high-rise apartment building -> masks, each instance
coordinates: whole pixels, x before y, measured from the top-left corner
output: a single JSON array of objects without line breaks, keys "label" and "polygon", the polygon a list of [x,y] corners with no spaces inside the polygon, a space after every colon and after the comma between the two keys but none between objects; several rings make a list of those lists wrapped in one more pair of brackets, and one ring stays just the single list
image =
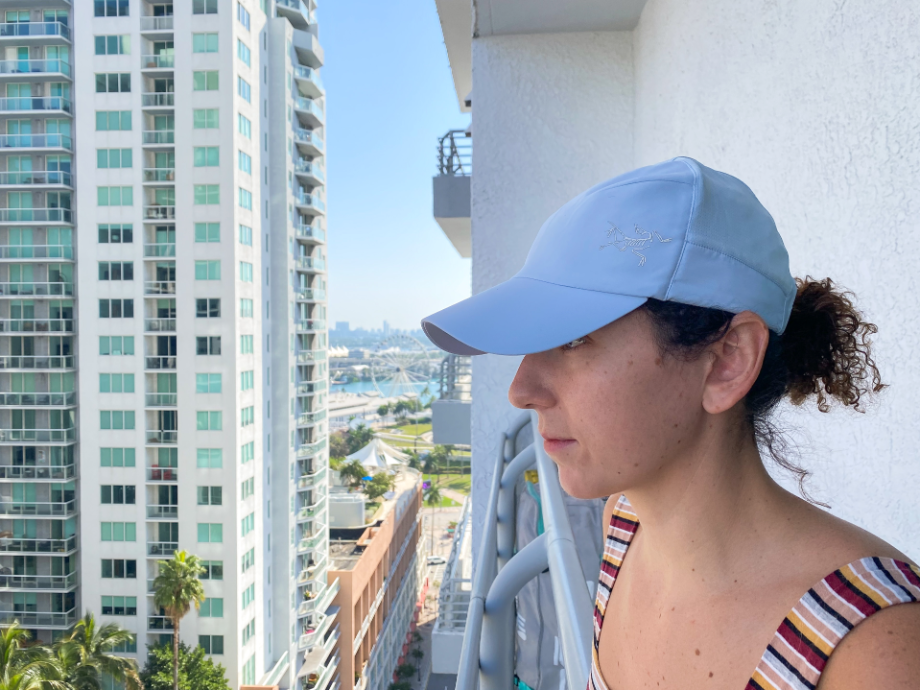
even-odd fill
[{"label": "high-rise apartment building", "polygon": [[[325,582],[327,532],[323,515],[328,461],[325,418],[324,93],[317,70],[323,64],[312,0],[85,0],[21,0],[0,9],[0,404],[0,620],[18,620],[46,641],[64,632],[85,610],[136,633],[136,644],[123,651],[144,661],[146,646],[171,637],[171,623],[154,605],[151,587],[159,561],[181,548],[204,559],[206,602],[181,621],[182,641],[200,645],[226,668],[232,688],[264,681],[299,689],[313,669],[303,668],[307,655],[328,639],[335,617],[325,611],[336,591]],[[337,681],[333,668],[323,689]]]}]

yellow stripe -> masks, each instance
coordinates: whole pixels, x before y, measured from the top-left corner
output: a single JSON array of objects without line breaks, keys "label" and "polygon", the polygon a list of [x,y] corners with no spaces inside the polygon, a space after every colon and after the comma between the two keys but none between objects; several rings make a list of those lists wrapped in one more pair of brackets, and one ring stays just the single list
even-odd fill
[{"label": "yellow stripe", "polygon": [[774,684],[763,676],[758,668],[753,674],[752,679],[756,682],[762,687],[766,689],[773,688],[777,688]]},{"label": "yellow stripe", "polygon": [[891,603],[887,601],[874,590],[865,583],[850,565],[846,565],[841,571],[848,581],[852,585],[878,605],[883,608],[889,606]]},{"label": "yellow stripe", "polygon": [[835,647],[827,643],[810,624],[805,621],[793,610],[787,617],[792,624],[816,647],[829,656]]}]

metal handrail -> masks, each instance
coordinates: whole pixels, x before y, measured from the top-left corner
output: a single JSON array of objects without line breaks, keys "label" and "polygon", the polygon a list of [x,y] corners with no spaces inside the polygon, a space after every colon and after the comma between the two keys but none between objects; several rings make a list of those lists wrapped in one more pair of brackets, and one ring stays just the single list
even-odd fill
[{"label": "metal handrail", "polygon": [[439,138],[438,151],[438,174],[442,176],[446,175],[453,176],[471,176],[472,160],[472,146],[470,134],[465,130],[450,130],[443,136]]},{"label": "metal handrail", "polygon": [[[535,411],[521,414],[503,434],[498,463],[493,476],[479,553],[480,561],[475,573],[460,658],[456,690],[506,690],[513,685],[514,665],[514,598],[524,585],[539,574],[548,565],[558,620],[567,684],[574,689],[586,687],[590,662],[592,607],[590,593],[577,553],[556,466],[543,449]],[[519,476],[535,463],[538,471],[545,532],[514,555],[514,486]],[[519,433],[529,422],[535,442],[516,455],[512,452]]]}]

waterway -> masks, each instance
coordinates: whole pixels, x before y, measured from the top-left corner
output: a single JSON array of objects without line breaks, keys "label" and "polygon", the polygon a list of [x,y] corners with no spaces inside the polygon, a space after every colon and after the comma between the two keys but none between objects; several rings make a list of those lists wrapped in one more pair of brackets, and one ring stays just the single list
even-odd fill
[{"label": "waterway", "polygon": [[[374,392],[376,389],[372,381],[358,381],[350,383],[330,385],[330,393],[349,393],[354,394],[359,393]],[[433,379],[427,383],[431,396],[436,398],[439,388],[439,380]],[[424,390],[426,384],[422,383],[412,385],[416,393],[419,394]],[[408,385],[402,389],[405,392],[409,392]],[[427,401],[427,395],[424,400]]]}]

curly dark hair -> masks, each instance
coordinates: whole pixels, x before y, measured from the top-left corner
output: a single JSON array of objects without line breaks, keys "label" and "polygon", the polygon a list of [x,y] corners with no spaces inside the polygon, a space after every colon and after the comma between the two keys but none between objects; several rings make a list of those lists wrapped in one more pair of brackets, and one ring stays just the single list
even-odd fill
[{"label": "curly dark hair", "polygon": [[[804,489],[804,482],[809,473],[785,457],[788,444],[780,431],[769,419],[770,413],[782,399],[787,398],[797,406],[814,396],[820,412],[828,412],[833,401],[862,412],[863,397],[880,391],[885,387],[871,354],[869,336],[878,332],[875,325],[864,320],[852,301],[852,293],[836,287],[829,277],[821,280],[796,279],[797,291],[787,328],[781,336],[771,331],[761,371],[745,399],[746,417],[756,441],[781,467],[796,476],[803,496],[808,497]],[[642,308],[651,316],[661,354],[693,360],[728,331],[734,314],[721,310],[650,299]]]}]

